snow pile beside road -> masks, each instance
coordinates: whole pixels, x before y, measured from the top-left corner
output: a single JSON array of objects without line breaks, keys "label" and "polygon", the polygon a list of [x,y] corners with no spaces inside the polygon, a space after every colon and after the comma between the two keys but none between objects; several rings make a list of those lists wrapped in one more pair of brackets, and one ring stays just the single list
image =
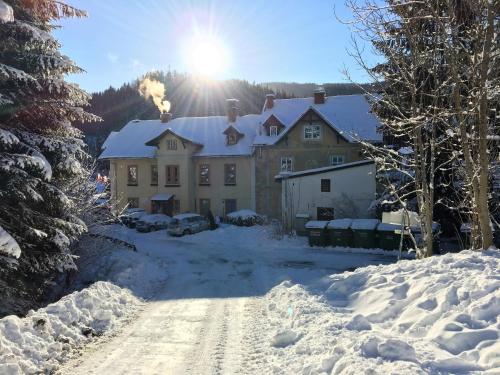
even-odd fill
[{"label": "snow pile beside road", "polygon": [[324,372],[334,374],[383,373],[412,374],[435,373],[456,373],[492,371],[500,369],[500,251],[492,250],[483,253],[468,251],[429,258],[421,261],[402,261],[397,264],[359,268],[355,271],[330,276],[325,282],[326,288],[313,295],[305,286],[285,282],[274,288],[267,295],[267,314],[275,334],[269,337],[274,359],[272,364],[277,373],[315,374]]},{"label": "snow pile beside road", "polygon": [[131,313],[142,303],[127,290],[106,282],[97,282],[88,288],[68,295],[57,302],[36,311],[30,311],[26,317],[8,316],[0,320],[0,374],[49,373],[70,356],[72,350],[91,340],[93,336],[100,335],[114,328]]}]

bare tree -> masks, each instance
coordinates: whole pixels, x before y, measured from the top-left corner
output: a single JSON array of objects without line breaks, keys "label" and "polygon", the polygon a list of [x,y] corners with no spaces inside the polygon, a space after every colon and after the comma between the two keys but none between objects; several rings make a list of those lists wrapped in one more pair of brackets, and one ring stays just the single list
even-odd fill
[{"label": "bare tree", "polygon": [[[367,151],[375,158],[383,171],[398,171],[406,178],[389,184],[393,199],[404,206],[407,199],[414,196],[417,200],[425,246],[420,255],[429,256],[433,251],[433,213],[435,204],[447,202],[457,210],[459,192],[452,192],[455,198],[436,196],[437,189],[448,192],[456,187],[452,182],[456,165],[464,165],[465,184],[461,185],[470,203],[469,212],[479,224],[476,228],[474,245],[488,248],[492,243],[492,235],[489,223],[488,194],[488,176],[489,166],[487,138],[492,122],[488,116],[492,105],[498,104],[498,1],[474,0],[462,2],[447,0],[417,1],[389,0],[384,4],[371,0],[361,1],[351,0],[347,2],[354,15],[353,26],[358,37],[354,42],[353,56],[374,80],[383,84],[384,89],[380,96],[374,96],[374,109],[383,123],[382,129],[395,146],[411,149],[411,153],[402,155],[390,148],[366,144]],[[374,67],[366,63],[360,41],[370,42],[383,61]]]}]

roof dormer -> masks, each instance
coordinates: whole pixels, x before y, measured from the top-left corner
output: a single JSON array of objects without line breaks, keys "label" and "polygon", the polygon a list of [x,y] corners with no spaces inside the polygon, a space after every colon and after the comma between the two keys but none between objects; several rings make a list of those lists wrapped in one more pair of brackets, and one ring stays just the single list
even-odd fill
[{"label": "roof dormer", "polygon": [[234,126],[230,125],[229,125],[227,129],[222,133],[226,135],[226,144],[229,145],[233,145],[237,144],[239,140],[243,137],[244,137],[244,134],[239,132]]},{"label": "roof dormer", "polygon": [[264,127],[266,135],[271,136],[277,136],[285,127],[283,123],[273,114],[264,122],[262,126]]}]

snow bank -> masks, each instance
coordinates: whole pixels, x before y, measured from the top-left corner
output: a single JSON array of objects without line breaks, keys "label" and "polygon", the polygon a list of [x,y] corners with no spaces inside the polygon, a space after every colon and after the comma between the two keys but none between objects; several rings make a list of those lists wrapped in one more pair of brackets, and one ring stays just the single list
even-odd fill
[{"label": "snow bank", "polygon": [[228,214],[227,215],[228,218],[237,219],[237,218],[246,219],[259,216],[257,213],[251,210],[247,209],[242,209],[244,210],[235,211]]},{"label": "snow bank", "polygon": [[315,374],[325,372],[332,374],[385,373],[398,374],[458,373],[492,371],[499,370],[500,364],[500,252],[495,250],[483,253],[468,251],[457,254],[449,254],[418,261],[402,261],[397,264],[360,268],[355,271],[330,276],[325,288],[321,287],[317,294],[312,294],[305,286],[284,282],[267,294],[268,316],[275,333],[270,339],[269,345],[274,352],[274,366],[286,373]]},{"label": "snow bank", "polygon": [[14,15],[12,7],[5,3],[4,1],[0,0],[0,23],[13,22],[14,20]]},{"label": "snow bank", "polygon": [[139,306],[140,301],[127,290],[106,282],[97,282],[88,288],[66,296],[59,301],[36,311],[30,311],[26,317],[8,316],[0,320],[0,373],[5,374],[46,373],[52,372],[58,365],[69,357],[73,349],[91,340],[92,336],[99,335],[116,327],[125,317]]}]

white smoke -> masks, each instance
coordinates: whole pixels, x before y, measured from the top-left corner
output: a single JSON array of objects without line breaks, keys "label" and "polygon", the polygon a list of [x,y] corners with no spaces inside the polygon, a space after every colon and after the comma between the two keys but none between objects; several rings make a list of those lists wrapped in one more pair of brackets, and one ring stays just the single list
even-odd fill
[{"label": "white smoke", "polygon": [[147,78],[145,78],[140,82],[139,87],[139,91],[141,95],[147,99],[151,98],[154,103],[157,107],[162,113],[169,111],[171,106],[170,101],[164,100],[165,92],[165,86],[161,82]]}]

